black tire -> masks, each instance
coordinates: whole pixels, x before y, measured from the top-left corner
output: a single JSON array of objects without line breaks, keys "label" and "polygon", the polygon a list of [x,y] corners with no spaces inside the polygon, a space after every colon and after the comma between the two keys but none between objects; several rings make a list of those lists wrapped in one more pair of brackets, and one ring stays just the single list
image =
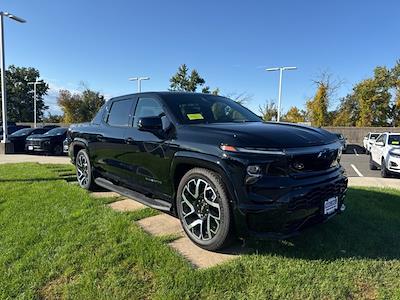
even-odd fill
[{"label": "black tire", "polygon": [[94,182],[94,178],[92,174],[92,169],[88,153],[85,149],[81,149],[78,153],[76,157],[75,161],[77,180],[79,184],[81,187],[90,191],[94,191],[97,190],[97,186]]},{"label": "black tire", "polygon": [[390,177],[390,173],[388,169],[386,168],[386,164],[384,158],[382,158],[381,165],[381,177],[385,178]]},{"label": "black tire", "polygon": [[233,241],[233,220],[229,203],[229,197],[224,184],[219,174],[210,170],[201,168],[195,168],[188,171],[182,178],[179,185],[177,193],[177,212],[183,228],[188,237],[197,245],[207,250],[214,251],[228,246]]},{"label": "black tire", "polygon": [[377,168],[374,161],[372,159],[372,155],[370,155],[369,158],[369,169],[372,170],[377,170]]},{"label": "black tire", "polygon": [[61,144],[56,144],[53,149],[53,153],[54,155],[59,156],[63,154],[63,145]]}]

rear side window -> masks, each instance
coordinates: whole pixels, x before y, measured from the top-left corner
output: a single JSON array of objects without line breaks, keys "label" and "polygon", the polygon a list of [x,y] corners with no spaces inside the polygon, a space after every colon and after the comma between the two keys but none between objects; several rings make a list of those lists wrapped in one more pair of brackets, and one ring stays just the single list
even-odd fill
[{"label": "rear side window", "polygon": [[97,125],[101,124],[101,121],[103,117],[104,109],[106,104],[104,105],[103,105],[93,119],[91,123],[95,125]]},{"label": "rear side window", "polygon": [[132,102],[131,98],[126,100],[121,100],[113,102],[106,122],[111,126],[114,126],[125,127],[129,125],[130,114],[133,100]]}]

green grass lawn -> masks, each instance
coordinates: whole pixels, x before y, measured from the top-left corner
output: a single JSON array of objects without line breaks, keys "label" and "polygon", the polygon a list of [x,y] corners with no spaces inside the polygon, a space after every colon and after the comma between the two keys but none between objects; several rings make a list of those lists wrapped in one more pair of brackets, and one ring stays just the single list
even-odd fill
[{"label": "green grass lawn", "polygon": [[284,242],[263,242],[255,245],[256,251],[224,265],[204,270],[195,270],[182,258],[167,246],[168,239],[154,238],[143,232],[133,221],[155,213],[149,209],[133,213],[117,213],[103,205],[111,199],[92,199],[86,191],[64,181],[72,178],[72,168],[68,166],[46,166],[34,164],[0,165],[0,299],[27,298],[118,299],[188,299],[203,298],[228,299],[376,299],[400,299],[400,191],[371,189],[349,189],[346,213],[320,226],[307,230],[300,236]]}]

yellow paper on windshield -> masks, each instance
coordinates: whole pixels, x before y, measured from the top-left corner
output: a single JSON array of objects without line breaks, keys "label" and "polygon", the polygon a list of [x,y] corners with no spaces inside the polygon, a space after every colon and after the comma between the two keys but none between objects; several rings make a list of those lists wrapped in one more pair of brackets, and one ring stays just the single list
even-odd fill
[{"label": "yellow paper on windshield", "polygon": [[201,113],[193,113],[191,114],[187,114],[188,119],[191,120],[203,120],[204,118]]},{"label": "yellow paper on windshield", "polygon": [[394,141],[396,140],[392,141],[392,145],[399,145],[400,143],[399,141]]}]

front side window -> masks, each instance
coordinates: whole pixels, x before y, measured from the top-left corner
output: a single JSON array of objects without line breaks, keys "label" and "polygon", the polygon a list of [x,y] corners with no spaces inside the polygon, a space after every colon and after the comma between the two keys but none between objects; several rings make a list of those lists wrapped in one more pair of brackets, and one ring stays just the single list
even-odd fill
[{"label": "front side window", "polygon": [[382,142],[385,146],[386,135],[384,134],[380,135],[376,140],[376,142]]},{"label": "front side window", "polygon": [[244,122],[261,122],[262,120],[252,112],[235,102],[227,98],[213,95],[195,94],[186,94],[178,95],[173,94],[164,96],[169,107],[181,124],[194,124],[221,123]]},{"label": "front side window", "polygon": [[137,124],[140,118],[151,117],[161,117],[165,114],[163,109],[161,105],[156,99],[152,98],[139,98],[138,103],[136,107],[134,121],[134,126],[137,127]]},{"label": "front side window", "polygon": [[111,126],[125,127],[129,125],[130,114],[132,105],[132,101],[131,99],[127,99],[125,100],[121,100],[113,102],[110,109],[106,122]]},{"label": "front side window", "polygon": [[379,138],[379,134],[371,134],[370,139],[371,139],[375,140],[378,136]]}]

